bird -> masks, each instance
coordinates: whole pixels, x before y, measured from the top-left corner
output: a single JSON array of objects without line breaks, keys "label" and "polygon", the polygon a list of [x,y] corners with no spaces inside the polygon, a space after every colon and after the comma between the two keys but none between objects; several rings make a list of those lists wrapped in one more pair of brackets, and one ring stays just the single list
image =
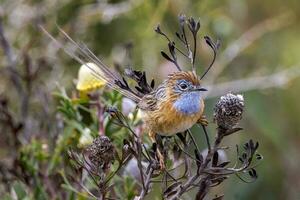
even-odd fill
[{"label": "bird", "polygon": [[[154,90],[143,96],[137,105],[142,111],[142,118],[146,126],[150,139],[155,143],[156,134],[164,136],[171,136],[187,130],[197,123],[207,125],[207,120],[203,114],[204,108],[204,96],[203,92],[207,91],[200,83],[198,76],[194,72],[188,71],[179,71],[168,75],[167,79]],[[157,151],[161,168],[165,168],[164,161],[164,157],[160,151]]]},{"label": "bird", "polygon": [[[43,31],[61,48],[68,54],[83,65],[88,62],[94,63],[93,67],[89,67],[92,65],[86,65],[92,72],[97,79],[104,81],[108,87],[119,92],[128,98],[132,100],[137,104],[137,108],[141,110],[142,114],[142,120],[145,124],[146,130],[152,142],[156,144],[156,135],[167,136],[172,136],[178,133],[185,131],[193,126],[194,124],[199,123],[203,125],[207,125],[207,121],[204,115],[204,92],[207,91],[202,85],[200,78],[197,75],[195,71],[177,71],[170,74],[167,77],[162,83],[155,88],[149,87],[142,92],[137,92],[130,88],[124,78],[118,73],[113,71],[101,60],[97,57],[84,45],[79,44],[76,42],[62,30],[60,30],[67,40],[72,44],[73,48],[71,49],[67,46],[63,44],[52,36],[45,30]],[[161,169],[165,169],[164,156],[157,147],[157,155]],[[138,71],[134,71],[140,79],[144,74]],[[96,71],[94,65],[96,65],[98,69]],[[132,70],[128,73],[132,75]]]}]

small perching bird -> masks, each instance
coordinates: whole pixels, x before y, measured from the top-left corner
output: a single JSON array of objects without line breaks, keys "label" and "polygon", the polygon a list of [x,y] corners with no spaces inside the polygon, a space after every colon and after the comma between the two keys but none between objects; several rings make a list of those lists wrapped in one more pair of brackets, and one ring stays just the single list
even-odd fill
[{"label": "small perching bird", "polygon": [[[190,128],[197,122],[207,126],[207,121],[203,115],[204,107],[203,92],[207,90],[201,86],[201,80],[210,68],[215,60],[217,45],[211,41],[209,37],[205,37],[206,42],[214,50],[214,57],[212,63],[201,77],[197,76],[195,68],[196,42],[196,35],[200,27],[200,23],[191,18],[188,21],[189,28],[194,38],[194,50],[192,52],[186,38],[182,18],[180,18],[181,21],[182,35],[176,34],[186,46],[192,65],[192,71],[182,71],[177,62],[177,58],[175,54],[175,49],[178,50],[174,43],[157,27],[156,32],[166,37],[170,43],[168,44],[171,58],[166,53],[162,52],[163,57],[174,63],[179,71],[173,73],[168,75],[167,79],[162,82],[155,90],[153,81],[149,86],[146,79],[145,73],[128,69],[124,72],[126,76],[136,81],[138,85],[133,90],[128,84],[126,80],[119,74],[113,71],[98,58],[85,46],[77,43],[67,35],[64,31],[59,28],[64,37],[70,42],[71,46],[65,46],[60,42],[49,34],[46,30],[42,28],[45,33],[61,48],[68,54],[84,66],[87,63],[94,63],[86,65],[93,73],[95,78],[105,82],[107,86],[119,92],[136,103],[138,108],[142,111],[142,117],[152,142],[156,142],[155,135],[158,134],[164,136],[171,136],[184,131]],[[160,163],[161,168],[165,168],[164,161],[164,157],[157,148],[157,153]]]}]

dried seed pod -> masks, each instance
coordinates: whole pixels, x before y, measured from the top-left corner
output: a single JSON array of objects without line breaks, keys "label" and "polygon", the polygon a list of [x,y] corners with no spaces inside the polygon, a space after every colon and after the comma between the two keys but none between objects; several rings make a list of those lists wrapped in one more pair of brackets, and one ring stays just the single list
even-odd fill
[{"label": "dried seed pod", "polygon": [[93,142],[86,150],[88,157],[94,167],[95,167],[96,171],[98,171],[98,169],[103,169],[101,170],[105,171],[108,169],[115,159],[115,150],[113,145],[110,140],[107,136],[99,136],[93,140]]},{"label": "dried seed pod", "polygon": [[244,99],[242,95],[237,95],[230,93],[227,94],[221,97],[220,99],[216,104],[214,110],[214,120],[220,128],[226,129],[227,130],[231,129],[238,124],[239,121],[241,120],[244,107]]}]

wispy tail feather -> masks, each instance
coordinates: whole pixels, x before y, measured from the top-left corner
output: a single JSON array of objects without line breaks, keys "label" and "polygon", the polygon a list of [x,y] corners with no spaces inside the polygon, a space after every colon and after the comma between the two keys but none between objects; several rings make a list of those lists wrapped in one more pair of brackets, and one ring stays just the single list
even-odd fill
[{"label": "wispy tail feather", "polygon": [[120,75],[115,72],[113,72],[96,56],[92,52],[87,46],[83,44],[79,44],[73,40],[70,36],[59,27],[58,26],[59,31],[63,34],[64,38],[68,41],[71,46],[69,47],[68,47],[61,42],[59,41],[55,38],[46,30],[41,26],[40,25],[41,30],[54,42],[57,47],[63,49],[67,54],[73,58],[78,62],[83,65],[89,62],[91,62],[95,64],[103,73],[100,73],[93,69],[87,65],[86,66],[90,69],[97,79],[105,80],[106,81],[108,86],[113,89],[119,92],[125,96],[138,103],[141,99],[141,97],[134,93],[134,92],[123,89],[117,84],[115,83],[122,81],[122,79]]}]

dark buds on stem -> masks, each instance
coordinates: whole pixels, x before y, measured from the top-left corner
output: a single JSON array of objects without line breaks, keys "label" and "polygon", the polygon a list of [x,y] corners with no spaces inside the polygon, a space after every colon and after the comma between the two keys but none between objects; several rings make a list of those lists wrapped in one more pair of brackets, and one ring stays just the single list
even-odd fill
[{"label": "dark buds on stem", "polygon": [[210,70],[214,63],[216,59],[218,48],[219,50],[220,44],[220,40],[218,40],[215,42],[208,36],[204,36],[204,38],[206,42],[206,43],[213,51],[213,58],[210,64],[207,68],[205,72],[203,74],[200,79],[203,79],[208,72]]}]

